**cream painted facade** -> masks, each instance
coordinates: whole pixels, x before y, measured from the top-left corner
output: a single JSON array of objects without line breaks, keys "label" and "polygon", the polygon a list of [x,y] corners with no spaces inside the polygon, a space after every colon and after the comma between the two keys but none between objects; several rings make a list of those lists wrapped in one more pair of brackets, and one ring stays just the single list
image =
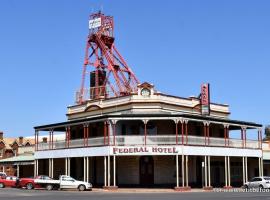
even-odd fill
[{"label": "cream painted facade", "polygon": [[[254,175],[263,175],[263,159],[261,129],[262,125],[250,122],[229,119],[229,105],[210,103],[210,115],[202,115],[200,99],[194,97],[184,98],[167,95],[157,92],[152,84],[144,83],[138,86],[138,92],[130,95],[116,98],[90,100],[83,104],[68,107],[67,116],[68,120],[64,122],[35,127],[35,137],[38,142],[42,131],[49,132],[49,141],[36,143],[35,162],[35,175],[43,173],[53,176],[63,173],[71,175],[76,178],[91,182],[96,186],[102,186],[106,188],[129,187],[174,187],[181,190],[189,189],[191,187],[203,187],[207,189],[214,187],[239,187]],[[258,134],[258,140],[248,140],[246,135],[250,134],[249,130],[256,130]],[[54,133],[65,133],[65,139],[55,141]],[[232,138],[229,132],[239,130],[239,138]],[[144,95],[140,92],[144,89],[149,90],[149,95]]]}]

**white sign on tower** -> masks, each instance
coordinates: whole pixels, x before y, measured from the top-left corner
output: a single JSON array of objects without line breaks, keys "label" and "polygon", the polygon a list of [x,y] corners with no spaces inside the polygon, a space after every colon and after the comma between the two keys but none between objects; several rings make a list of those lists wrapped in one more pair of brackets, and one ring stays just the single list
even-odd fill
[{"label": "white sign on tower", "polygon": [[101,26],[101,18],[97,18],[95,19],[89,20],[89,29],[92,29],[97,28]]}]

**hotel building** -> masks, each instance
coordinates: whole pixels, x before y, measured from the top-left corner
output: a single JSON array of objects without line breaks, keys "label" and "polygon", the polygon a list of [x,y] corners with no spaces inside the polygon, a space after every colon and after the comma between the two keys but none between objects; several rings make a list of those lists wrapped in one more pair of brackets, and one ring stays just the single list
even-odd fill
[{"label": "hotel building", "polygon": [[[191,188],[198,188],[211,189],[215,187],[238,187],[252,177],[263,175],[262,142],[262,125],[256,123],[230,119],[229,105],[209,102],[209,86],[205,83],[201,89],[201,96],[185,98],[169,95],[156,91],[155,86],[146,82],[138,85],[137,90],[128,95],[108,98],[102,97],[89,99],[81,104],[69,106],[67,110],[67,121],[59,123],[49,124],[35,127],[35,174],[45,174],[57,179],[60,174],[70,175],[77,179],[91,182],[96,187],[103,187],[114,190],[118,187],[166,187],[178,190],[187,190]],[[55,136],[59,134],[65,134],[65,139],[55,141]],[[48,141],[39,142],[43,134],[49,135]],[[257,138],[252,140],[247,138]]]}]

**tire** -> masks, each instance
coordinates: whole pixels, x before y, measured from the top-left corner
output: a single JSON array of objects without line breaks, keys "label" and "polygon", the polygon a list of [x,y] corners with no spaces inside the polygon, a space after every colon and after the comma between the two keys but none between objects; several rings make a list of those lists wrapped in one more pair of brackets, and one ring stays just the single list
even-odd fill
[{"label": "tire", "polygon": [[260,185],[259,188],[261,190],[265,189],[264,188],[263,185]]},{"label": "tire", "polygon": [[53,190],[53,185],[49,184],[47,186],[46,184],[46,189],[49,191]]},{"label": "tire", "polygon": [[0,183],[0,188],[4,188],[5,187],[4,183]]},{"label": "tire", "polygon": [[244,185],[243,188],[244,189],[249,189],[248,185]]},{"label": "tire", "polygon": [[26,189],[30,190],[34,189],[34,187],[32,183],[27,183],[26,185]]},{"label": "tire", "polygon": [[85,185],[79,185],[78,188],[79,191],[85,191],[86,189]]}]

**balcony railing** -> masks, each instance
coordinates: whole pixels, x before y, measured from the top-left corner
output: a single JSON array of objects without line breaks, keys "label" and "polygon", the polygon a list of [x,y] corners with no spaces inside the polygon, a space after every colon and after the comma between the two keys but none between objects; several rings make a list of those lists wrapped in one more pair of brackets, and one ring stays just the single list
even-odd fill
[{"label": "balcony railing", "polygon": [[[119,135],[115,137],[115,141],[113,136],[110,137],[110,142],[108,142],[108,138],[100,137],[93,138],[89,138],[87,144],[85,139],[78,139],[70,140],[68,147],[65,141],[54,141],[52,146],[47,143],[39,143],[38,150],[58,149],[69,148],[74,148],[87,146],[91,147],[95,146],[114,145],[120,146],[124,146],[149,145],[180,145],[183,143],[184,145],[201,146],[227,147],[238,148],[243,148],[243,141],[239,139],[228,139],[225,146],[225,139],[223,138],[210,137],[209,139],[204,137],[196,136],[191,135],[182,137],[180,134],[176,143],[176,135],[147,135],[147,138],[143,135]],[[260,147],[259,142],[255,140],[247,140],[245,144],[246,144],[246,148],[253,149],[259,149]]]}]

